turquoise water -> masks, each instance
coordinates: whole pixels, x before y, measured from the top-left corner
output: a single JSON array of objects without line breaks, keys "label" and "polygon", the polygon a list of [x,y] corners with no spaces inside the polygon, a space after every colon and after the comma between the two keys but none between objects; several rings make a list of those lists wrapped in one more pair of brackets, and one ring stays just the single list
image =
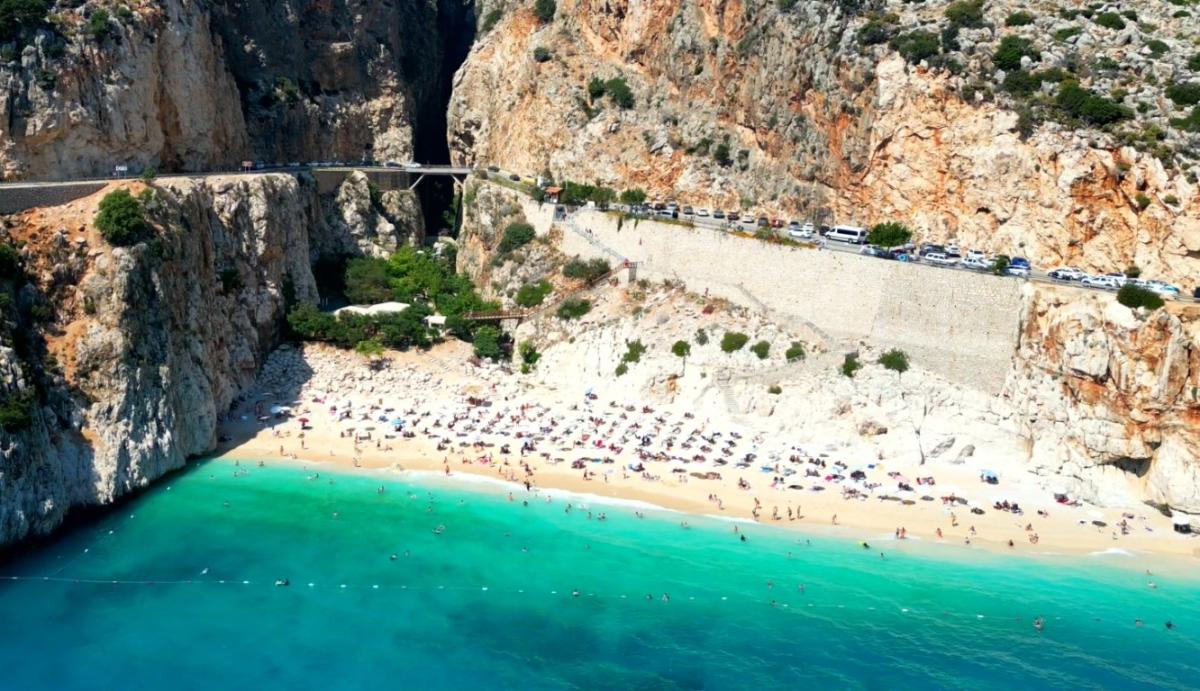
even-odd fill
[{"label": "turquoise water", "polygon": [[[426,689],[773,689],[799,685],[811,688],[1196,688],[1200,683],[1200,582],[1155,575],[1156,590],[1139,570],[1104,567],[1093,559],[1056,564],[943,549],[903,551],[886,542],[862,551],[853,540],[818,539],[751,525],[742,543],[727,522],[690,518],[690,530],[680,527],[681,515],[593,505],[564,512],[569,499],[509,502],[504,490],[430,478],[352,476],[290,468],[236,468],[224,460],[200,464],[92,525],[72,530],[57,542],[1,566],[0,602],[0,689],[325,689],[379,687]],[[1039,614],[1047,619],[1041,634],[1030,623]]]}]

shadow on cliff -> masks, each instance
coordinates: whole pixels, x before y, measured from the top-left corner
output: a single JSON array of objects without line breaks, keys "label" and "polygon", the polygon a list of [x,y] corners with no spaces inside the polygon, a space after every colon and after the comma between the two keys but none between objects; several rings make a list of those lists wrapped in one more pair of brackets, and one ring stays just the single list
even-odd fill
[{"label": "shadow on cliff", "polygon": [[[318,406],[330,404],[301,399],[301,393],[315,372],[292,343],[284,343],[269,356],[252,388],[233,400],[227,414],[220,419],[218,427],[218,444],[212,455],[224,455],[251,441],[264,430],[275,430],[288,441],[295,439],[302,430],[299,421],[305,417],[303,411]],[[276,411],[281,408],[289,409],[289,413],[279,415]]]}]

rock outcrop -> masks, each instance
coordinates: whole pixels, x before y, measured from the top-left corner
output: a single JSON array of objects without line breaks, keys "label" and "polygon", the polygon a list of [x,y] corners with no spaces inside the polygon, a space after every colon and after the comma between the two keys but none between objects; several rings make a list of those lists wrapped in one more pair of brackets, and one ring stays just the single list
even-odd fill
[{"label": "rock outcrop", "polygon": [[[37,210],[7,219],[6,241],[21,244],[28,282],[19,292],[19,313],[36,315],[21,333],[6,328],[0,355],[0,396],[7,402],[24,391],[37,392],[31,423],[25,429],[0,431],[0,545],[54,528],[73,506],[107,504],[214,447],[217,420],[253,382],[267,353],[279,340],[287,301],[319,299],[311,267],[320,256],[319,246],[374,255],[383,251],[378,236],[356,227],[326,225],[326,216],[350,217],[348,210],[338,208],[347,195],[320,196],[312,179],[285,175],[161,180],[144,203],[155,226],[154,238],[130,247],[112,247],[92,226],[101,193],[64,206]],[[361,244],[346,246],[346,234]]]},{"label": "rock outcrop", "polygon": [[1047,480],[1069,492],[1109,506],[1144,501],[1200,515],[1200,358],[1200,308],[1175,305],[1146,314],[1128,309],[1109,297],[1040,289],[1028,295],[1019,349],[1003,396],[1016,412],[1014,418],[1030,441],[1030,463],[1034,471],[1058,478]]},{"label": "rock outcrop", "polygon": [[148,166],[171,172],[233,169],[240,161],[301,162],[317,160],[412,160],[416,133],[426,113],[443,108],[441,76],[447,38],[439,27],[456,28],[469,14],[469,6],[457,1],[401,0],[361,4],[310,2],[136,0],[118,5],[102,0],[54,3],[53,27],[39,22],[6,37],[0,65],[0,178],[58,179],[108,174],[119,163],[136,171]]},{"label": "rock outcrop", "polygon": [[[1065,6],[1057,14],[1038,2],[958,3],[967,13],[956,22],[946,15],[950,2],[781,3],[577,0],[560,2],[553,22],[539,24],[526,3],[488,3],[479,13],[498,7],[503,16],[480,40],[457,75],[450,110],[450,145],[456,161],[603,184],[619,189],[641,187],[658,199],[830,223],[907,222],[921,238],[1025,257],[1042,266],[1071,265],[1103,273],[1138,265],[1146,275],[1177,282],[1190,293],[1200,264],[1200,165],[1196,157],[1200,126],[1183,121],[1189,109],[1164,95],[1167,84],[1199,79],[1188,63],[1197,27],[1168,3],[1111,4],[1110,10],[1135,12],[1146,28],[1126,17],[1117,33],[1095,22],[1098,10]],[[1078,79],[1094,94],[1121,96],[1124,120],[1099,127],[1055,105],[1060,82]],[[1030,42],[1015,72],[1039,85],[1035,94],[1014,91],[996,54],[1005,36]],[[933,47],[931,55],[899,54],[888,42],[918,33]],[[627,85],[631,98],[623,103],[612,96],[611,79]],[[1007,18],[1021,9],[1030,16],[1012,23]]]}]

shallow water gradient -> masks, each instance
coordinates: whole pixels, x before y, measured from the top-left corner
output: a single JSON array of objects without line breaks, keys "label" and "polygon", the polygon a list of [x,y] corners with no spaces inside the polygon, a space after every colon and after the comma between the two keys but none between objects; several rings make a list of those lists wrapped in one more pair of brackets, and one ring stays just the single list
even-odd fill
[{"label": "shallow water gradient", "polygon": [[[505,490],[426,477],[345,475],[300,469],[205,461],[93,524],[70,531],[52,544],[0,566],[0,689],[332,689],[365,687],[570,689],[919,688],[1196,688],[1200,683],[1200,581],[1154,575],[1157,589],[1135,568],[1112,568],[1093,558],[1052,563],[877,541],[866,551],[854,539],[810,538],[783,530],[748,525],[743,543],[728,522],[684,516],[651,510],[640,520],[632,510],[561,497],[508,500]],[[1044,633],[1033,630],[1035,616],[1047,618]]]}]

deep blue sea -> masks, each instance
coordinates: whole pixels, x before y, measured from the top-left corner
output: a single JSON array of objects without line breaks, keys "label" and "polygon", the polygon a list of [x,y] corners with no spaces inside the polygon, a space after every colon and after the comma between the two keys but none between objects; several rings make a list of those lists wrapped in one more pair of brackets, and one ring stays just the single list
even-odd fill
[{"label": "deep blue sea", "polygon": [[[104,517],[0,567],[0,689],[12,689],[737,689],[1095,689],[1200,687],[1200,573],[1146,574],[1138,567],[1114,567],[1099,557],[1057,561],[1015,558],[945,547],[877,542],[864,551],[854,539],[821,538],[750,525],[742,542],[730,522],[610,506],[562,497],[509,501],[505,490],[476,483],[399,475],[349,475],[291,467],[260,468],[216,459],[199,463]],[[1031,624],[1045,616],[1044,632]]]}]

